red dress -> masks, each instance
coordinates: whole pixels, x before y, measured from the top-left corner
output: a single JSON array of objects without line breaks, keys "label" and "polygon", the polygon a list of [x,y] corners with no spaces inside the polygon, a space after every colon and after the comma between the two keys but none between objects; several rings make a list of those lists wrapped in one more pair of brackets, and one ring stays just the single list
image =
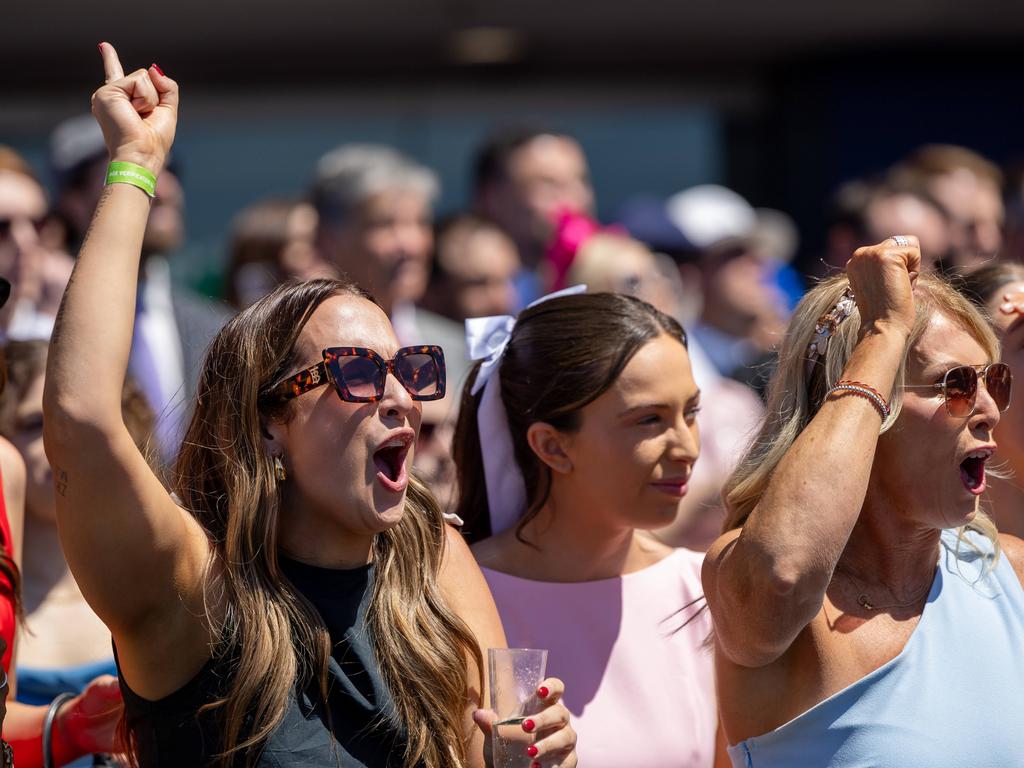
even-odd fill
[{"label": "red dress", "polygon": [[[4,671],[9,673],[14,641],[16,625],[14,588],[8,576],[0,569],[0,635],[6,643],[6,650],[3,655],[2,662]],[[0,536],[2,540],[0,546],[13,567],[13,552],[12,537],[2,490],[2,482],[0,482]]]}]

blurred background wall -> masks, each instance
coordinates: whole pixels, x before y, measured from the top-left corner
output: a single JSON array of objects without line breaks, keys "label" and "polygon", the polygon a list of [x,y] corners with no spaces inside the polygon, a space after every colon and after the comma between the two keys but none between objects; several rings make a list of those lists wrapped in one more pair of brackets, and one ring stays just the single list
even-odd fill
[{"label": "blurred background wall", "polygon": [[336,144],[354,140],[392,143],[437,169],[445,186],[439,213],[460,208],[466,200],[471,152],[490,128],[509,122],[538,122],[575,133],[589,157],[602,218],[612,219],[623,200],[641,193],[662,196],[694,184],[713,181],[734,187],[756,205],[780,208],[794,216],[801,231],[801,260],[813,260],[821,245],[824,203],[841,180],[882,169],[919,143],[962,143],[1009,167],[1023,157],[1020,42],[1024,39],[1024,4],[982,0],[970,3],[942,0],[862,1],[858,3],[630,0],[626,2],[438,0],[376,0],[373,4],[319,0],[140,3],[117,0],[100,4],[6,0],[0,28],[0,141],[21,150],[45,173],[48,131],[61,119],[84,111],[102,72],[95,43],[106,39],[117,45],[127,68],[157,62],[183,85],[184,106],[178,150],[188,202],[189,248],[175,263],[189,281],[215,292],[229,217],[246,204],[269,194],[300,193],[307,185],[315,159]]}]

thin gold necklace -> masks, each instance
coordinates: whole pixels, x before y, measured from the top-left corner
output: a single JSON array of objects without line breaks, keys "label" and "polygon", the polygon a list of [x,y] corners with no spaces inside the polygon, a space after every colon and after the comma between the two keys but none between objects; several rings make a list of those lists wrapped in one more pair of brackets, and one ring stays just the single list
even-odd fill
[{"label": "thin gold necklace", "polygon": [[[918,595],[907,601],[881,605],[876,605],[866,592],[861,592],[857,598],[857,603],[862,607],[870,611],[877,611],[886,609],[907,607],[917,603],[930,592],[932,585],[930,581]],[[846,571],[839,571],[849,579],[856,582],[855,586],[859,586],[860,589],[864,589],[865,583],[855,576]]]}]

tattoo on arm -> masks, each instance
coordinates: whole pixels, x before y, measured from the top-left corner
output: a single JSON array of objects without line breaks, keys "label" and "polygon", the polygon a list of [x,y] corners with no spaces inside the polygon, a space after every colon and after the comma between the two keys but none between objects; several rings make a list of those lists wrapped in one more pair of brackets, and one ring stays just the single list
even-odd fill
[{"label": "tattoo on arm", "polygon": [[66,497],[69,484],[68,474],[67,471],[59,467],[55,467],[54,472],[55,491],[62,497]]},{"label": "tattoo on arm", "polygon": [[88,241],[92,232],[100,212],[106,203],[111,193],[111,185],[105,186],[99,199],[96,208],[90,221],[89,226],[82,240],[82,245],[80,249],[84,249],[85,245]]},{"label": "tattoo on arm", "polygon": [[[54,326],[51,336],[51,342],[61,338],[63,334],[64,322],[64,317],[69,290],[75,278],[75,271],[73,270],[60,303],[55,319]],[[103,190],[84,237],[80,249],[80,253],[88,241],[92,232],[99,213],[107,202],[111,192],[111,186],[106,186]]]}]

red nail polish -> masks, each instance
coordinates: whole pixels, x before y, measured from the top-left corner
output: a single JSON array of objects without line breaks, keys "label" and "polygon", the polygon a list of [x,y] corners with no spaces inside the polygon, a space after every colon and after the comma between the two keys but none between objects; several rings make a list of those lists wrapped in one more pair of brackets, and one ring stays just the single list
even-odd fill
[{"label": "red nail polish", "polygon": [[165,76],[164,72],[163,71],[155,62],[151,64],[151,67],[157,71],[159,75],[164,76]]},{"label": "red nail polish", "polygon": [[530,758],[536,757],[539,751],[537,747],[533,745],[529,745],[526,750],[527,754]]},{"label": "red nail polish", "polygon": [[533,761],[531,764],[531,768],[542,768],[541,762],[537,761]]},{"label": "red nail polish", "polygon": [[538,696],[542,699],[546,699],[550,694],[549,689],[545,686],[540,686],[537,691]]},{"label": "red nail polish", "polygon": [[527,719],[522,722],[522,727],[525,732],[532,732],[535,728],[535,722],[531,719]]}]

